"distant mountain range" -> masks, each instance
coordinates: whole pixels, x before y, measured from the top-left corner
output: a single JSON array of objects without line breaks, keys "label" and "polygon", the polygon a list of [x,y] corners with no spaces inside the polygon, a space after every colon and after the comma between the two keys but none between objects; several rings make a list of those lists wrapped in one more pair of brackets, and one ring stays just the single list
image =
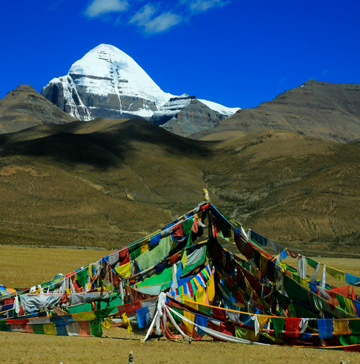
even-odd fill
[{"label": "distant mountain range", "polygon": [[59,108],[53,108],[49,102],[43,104],[41,111],[35,104],[43,98],[29,86],[22,86],[8,94],[4,99],[0,100],[0,133],[13,132],[44,123],[49,124],[65,123],[76,119],[87,121],[101,117],[113,119],[142,117],[175,134],[192,138],[214,141],[234,139],[254,132],[270,130],[288,131],[317,138],[321,140],[348,143],[360,138],[360,85],[327,83],[315,81],[309,81],[293,89],[284,92],[271,101],[265,102],[254,108],[249,109],[229,108],[216,103],[185,94],[178,96],[163,92],[160,88],[132,58],[114,46],[102,44],[89,51],[86,55],[71,66],[69,73],[65,76],[51,80],[42,90],[42,95]]}]

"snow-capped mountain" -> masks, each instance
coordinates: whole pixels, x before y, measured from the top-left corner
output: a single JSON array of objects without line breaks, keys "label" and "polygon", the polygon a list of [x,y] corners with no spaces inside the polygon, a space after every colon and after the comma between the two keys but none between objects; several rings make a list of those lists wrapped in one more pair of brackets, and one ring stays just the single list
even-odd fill
[{"label": "snow-capped mountain", "polygon": [[[66,76],[52,79],[42,90],[42,95],[55,104],[64,111],[81,120],[89,120],[99,117],[114,119],[132,117],[142,117],[150,119],[159,125],[171,119],[178,114],[192,102],[192,98],[187,95],[177,96],[164,92],[132,58],[117,48],[111,45],[101,44],[90,51],[82,58],[73,64]],[[199,100],[211,110],[207,118],[215,118],[210,122],[212,128],[219,120],[231,115],[236,112],[238,108],[231,109],[210,101]],[[203,112],[202,108],[192,108],[192,122],[197,122],[196,112]],[[203,115],[199,115],[199,119],[204,122]]]},{"label": "snow-capped mountain", "polygon": [[90,120],[97,117],[116,118],[131,116],[151,117],[154,112],[173,95],[163,92],[141,67],[129,56],[114,46],[101,44],[90,51],[82,58],[73,64],[69,71],[68,75],[51,80],[49,84],[43,88],[42,94],[69,114],[82,120]]}]

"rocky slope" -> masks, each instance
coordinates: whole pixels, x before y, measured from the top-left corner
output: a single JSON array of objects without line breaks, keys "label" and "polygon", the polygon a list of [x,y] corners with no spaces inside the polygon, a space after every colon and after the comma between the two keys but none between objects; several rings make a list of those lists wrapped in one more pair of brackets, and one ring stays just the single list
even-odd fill
[{"label": "rocky slope", "polygon": [[213,129],[201,133],[194,137],[212,140],[224,140],[263,130],[274,130],[289,131],[310,136],[329,141],[349,142],[360,137],[360,85],[344,84],[337,84],[314,81],[308,81],[301,86],[285,92],[271,101],[263,103],[256,108],[240,110],[235,114],[218,125]]},{"label": "rocky slope", "polygon": [[64,112],[37,92],[30,86],[25,85],[19,85],[16,89],[9,92],[4,98],[0,100],[0,133],[10,133],[44,124],[64,124],[75,120],[74,118]]},{"label": "rocky slope", "polygon": [[211,129],[221,121],[226,118],[226,116],[213,110],[194,96],[190,96],[185,94],[179,97],[173,97],[167,102],[157,111],[153,115],[150,120],[158,125],[162,125],[163,128],[173,133],[183,136],[190,136],[204,130],[208,130]]}]

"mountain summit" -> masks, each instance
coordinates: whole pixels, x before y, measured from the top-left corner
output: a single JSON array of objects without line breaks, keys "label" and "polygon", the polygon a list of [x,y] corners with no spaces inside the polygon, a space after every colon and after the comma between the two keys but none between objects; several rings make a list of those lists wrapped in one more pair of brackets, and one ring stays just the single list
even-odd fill
[{"label": "mountain summit", "polygon": [[173,95],[163,92],[142,68],[128,55],[112,45],[101,44],[90,51],[82,58],[73,64],[70,69],[68,75],[51,80],[49,84],[43,88],[42,93],[45,97],[57,105],[66,112],[81,120],[89,120],[99,117],[115,118],[135,116],[149,117]]},{"label": "mountain summit", "polygon": [[[67,75],[50,81],[42,90],[42,95],[55,104],[64,111],[81,120],[90,120],[99,117],[114,119],[133,117],[142,117],[150,119],[153,114],[158,111],[171,99],[177,96],[164,92],[160,88],[138,64],[128,55],[112,45],[101,44],[90,51],[82,58],[72,65]],[[230,108],[205,100],[201,100],[210,109],[214,111],[217,117],[207,125],[212,128],[218,120],[229,116],[236,112],[239,108]],[[198,131],[203,130],[203,125],[200,129],[195,126],[191,129]]]}]

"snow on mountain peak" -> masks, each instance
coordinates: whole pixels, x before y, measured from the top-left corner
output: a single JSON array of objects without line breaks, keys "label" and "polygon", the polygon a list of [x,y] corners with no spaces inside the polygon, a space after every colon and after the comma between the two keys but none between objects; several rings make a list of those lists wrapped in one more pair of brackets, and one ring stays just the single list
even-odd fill
[{"label": "snow on mountain peak", "polygon": [[154,102],[158,106],[163,104],[173,95],[163,92],[160,88],[135,61],[135,60],[119,49],[111,45],[105,44],[101,44],[87,53],[81,59],[74,63],[70,69],[69,73],[77,84],[79,86],[83,86],[87,87],[89,92],[106,96],[115,92],[116,94],[144,98]]},{"label": "snow on mountain peak", "polygon": [[236,113],[241,108],[232,108],[226,107],[222,105],[211,101],[200,99],[198,100],[202,102],[206,105],[213,110],[219,112],[219,113],[228,117]]},{"label": "snow on mountain peak", "polygon": [[[120,118],[137,116],[151,118],[155,112],[170,114],[176,113],[189,106],[193,98],[185,94],[177,96],[164,92],[137,63],[134,59],[116,47],[108,44],[100,44],[87,53],[72,65],[67,75],[53,79],[42,89],[42,94],[64,111],[81,120],[90,120],[98,117],[113,118]],[[216,103],[200,100],[210,108],[227,117],[238,109],[230,109]]]}]

